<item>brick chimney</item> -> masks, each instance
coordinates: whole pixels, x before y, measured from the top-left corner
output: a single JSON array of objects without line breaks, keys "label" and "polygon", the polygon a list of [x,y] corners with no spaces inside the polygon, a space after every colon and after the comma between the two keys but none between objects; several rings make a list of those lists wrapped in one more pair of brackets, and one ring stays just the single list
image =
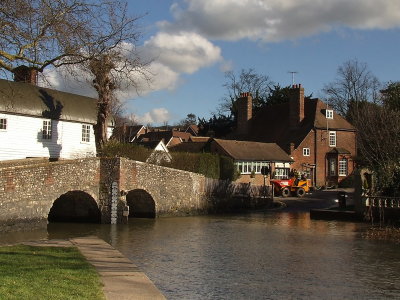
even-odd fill
[{"label": "brick chimney", "polygon": [[252,117],[252,97],[251,93],[247,92],[248,93],[241,93],[239,99],[237,99],[237,108],[238,112],[237,119],[237,133],[240,135],[244,135],[248,134],[249,125],[248,122]]},{"label": "brick chimney", "polygon": [[23,65],[13,69],[14,79],[15,82],[21,82],[30,83],[36,85],[37,85],[38,77],[38,70],[32,67],[28,67]]},{"label": "brick chimney", "polygon": [[289,110],[289,124],[291,128],[297,128],[302,120],[304,119],[304,89],[300,84],[296,85],[293,85],[290,89]]}]

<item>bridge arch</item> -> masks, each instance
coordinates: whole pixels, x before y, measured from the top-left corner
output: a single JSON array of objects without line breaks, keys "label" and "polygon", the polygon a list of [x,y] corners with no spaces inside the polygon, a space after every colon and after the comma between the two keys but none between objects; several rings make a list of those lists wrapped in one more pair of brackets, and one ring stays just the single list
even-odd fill
[{"label": "bridge arch", "polygon": [[97,203],[93,197],[89,194],[85,192],[77,190],[73,190],[75,191],[70,191],[63,194],[58,198],[54,201],[48,215],[48,220],[50,223],[55,222],[68,222],[91,223],[101,223],[101,213]]},{"label": "bridge arch", "polygon": [[129,217],[138,218],[156,218],[156,204],[152,196],[146,191],[142,189],[136,189],[128,192],[126,196],[127,205],[129,206]]}]

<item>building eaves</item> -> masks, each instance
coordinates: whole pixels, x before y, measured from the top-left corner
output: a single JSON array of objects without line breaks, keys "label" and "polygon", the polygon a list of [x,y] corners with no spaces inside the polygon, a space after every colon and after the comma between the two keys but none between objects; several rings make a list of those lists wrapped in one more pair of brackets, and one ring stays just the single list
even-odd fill
[{"label": "building eaves", "polygon": [[96,99],[79,95],[68,93],[46,88],[39,87],[28,83],[7,81],[0,78],[0,112],[21,115],[68,121],[73,121],[94,124],[97,122],[97,103]]}]

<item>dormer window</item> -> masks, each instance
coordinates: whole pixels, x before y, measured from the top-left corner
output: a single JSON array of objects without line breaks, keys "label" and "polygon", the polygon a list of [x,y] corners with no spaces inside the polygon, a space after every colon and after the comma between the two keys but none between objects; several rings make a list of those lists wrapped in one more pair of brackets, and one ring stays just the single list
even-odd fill
[{"label": "dormer window", "polygon": [[333,110],[328,110],[327,108],[326,113],[326,118],[329,119],[333,119]]}]

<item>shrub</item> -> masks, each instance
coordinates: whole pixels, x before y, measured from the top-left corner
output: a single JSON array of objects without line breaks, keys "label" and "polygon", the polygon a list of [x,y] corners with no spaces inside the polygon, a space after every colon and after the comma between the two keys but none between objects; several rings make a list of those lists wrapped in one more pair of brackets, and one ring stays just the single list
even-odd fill
[{"label": "shrub", "polygon": [[[172,158],[172,162],[161,162],[160,165],[168,167],[201,174],[209,178],[219,179],[233,181],[238,178],[239,174],[232,159],[228,157],[210,153],[199,153],[177,152],[170,152]],[[102,154],[107,157],[115,157],[117,156],[139,161],[144,162],[150,157],[152,150],[140,145],[134,144],[122,143],[114,140],[110,140],[103,149]]]},{"label": "shrub", "polygon": [[134,160],[145,162],[152,152],[153,151],[142,146],[135,144],[121,143],[114,140],[109,140],[102,150],[102,154],[107,157],[117,157],[115,156],[123,157]]},{"label": "shrub", "polygon": [[240,174],[235,165],[234,164],[234,160],[228,157],[224,156],[220,156],[220,179],[223,180],[227,180],[234,181],[239,178]]}]

